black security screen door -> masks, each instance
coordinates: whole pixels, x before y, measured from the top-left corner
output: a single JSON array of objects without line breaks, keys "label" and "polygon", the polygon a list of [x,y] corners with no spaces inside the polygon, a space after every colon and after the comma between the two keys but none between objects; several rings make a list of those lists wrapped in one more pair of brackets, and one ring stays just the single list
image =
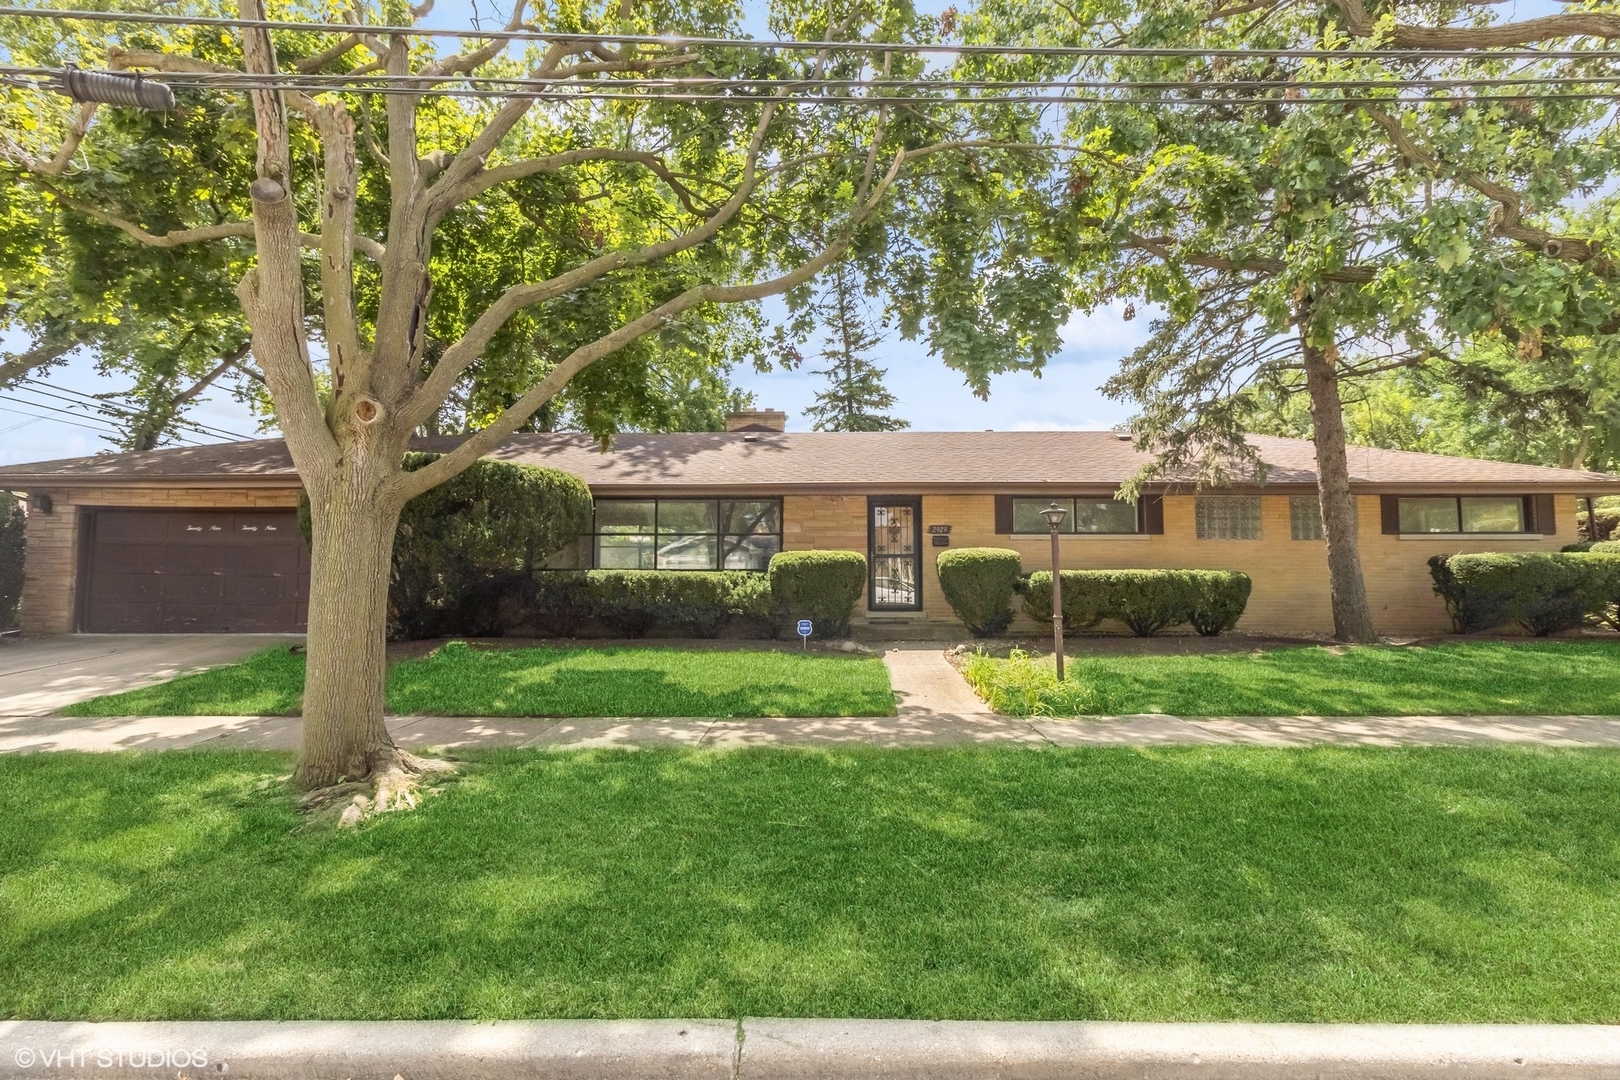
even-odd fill
[{"label": "black security screen door", "polygon": [[869,556],[871,579],[869,591],[869,609],[874,610],[921,610],[921,567],[920,499],[872,497],[869,501]]}]

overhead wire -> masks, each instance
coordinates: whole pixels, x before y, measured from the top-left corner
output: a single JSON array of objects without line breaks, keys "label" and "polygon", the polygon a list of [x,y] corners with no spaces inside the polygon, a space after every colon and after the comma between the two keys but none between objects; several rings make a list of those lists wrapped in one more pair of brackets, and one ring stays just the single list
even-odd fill
[{"label": "overhead wire", "polygon": [[[113,403],[105,398],[48,383],[36,377],[27,377],[18,388],[30,394],[66,403],[69,407],[94,408],[105,415],[129,419],[141,415],[139,410]],[[211,436],[229,441],[247,441],[253,437],[181,417],[174,422],[199,434]],[[59,407],[29,401],[24,403],[37,407]],[[90,419],[89,415],[81,412],[73,415]]]},{"label": "overhead wire", "polygon": [[[955,108],[963,106],[1073,104],[1171,106],[1175,107],[1302,106],[1369,104],[1461,104],[1482,101],[1570,101],[1611,100],[1620,96],[1620,78],[1575,79],[1570,86],[1523,80],[1496,83],[1464,82],[1449,86],[1389,82],[1345,85],[1344,90],[1363,89],[1364,93],[1306,96],[1301,85],[1283,82],[1268,83],[1269,95],[1250,87],[1237,94],[1225,94],[1226,83],[1192,82],[1155,86],[1160,95],[1185,92],[1186,97],[1146,96],[1132,83],[1117,84],[1123,93],[1035,93],[955,95],[877,94],[858,96],[809,94],[689,92],[633,89],[635,82],[616,83],[619,89],[531,88],[493,80],[491,85],[409,86],[410,79],[398,84],[308,82],[292,76],[218,76],[211,78],[172,79],[173,85],[202,90],[246,92],[268,90],[394,96],[502,99],[522,98],[551,102],[617,102],[710,104],[740,106],[794,104],[873,109],[894,106]],[[0,70],[0,84],[51,92],[58,89],[51,77]],[[1471,96],[1450,96],[1445,90],[1479,90]],[[1547,84],[1546,92],[1528,93],[1524,88]],[[1606,89],[1581,89],[1582,85],[1610,87]]]},{"label": "overhead wire", "polygon": [[673,34],[662,35],[544,31],[530,28],[512,29],[453,28],[257,19],[220,16],[193,16],[146,12],[117,12],[41,7],[0,6],[0,17],[23,17],[115,23],[168,25],[324,33],[521,41],[546,43],[643,45],[673,48],[730,48],[791,51],[846,51],[866,53],[905,52],[964,55],[1106,57],[1281,57],[1339,59],[1582,59],[1616,54],[1608,50],[1536,49],[1299,49],[1097,46],[992,45],[913,42],[845,41],[738,38]]},{"label": "overhead wire", "polygon": [[[569,76],[498,76],[463,73],[406,75],[350,72],[307,73],[287,72],[270,77],[239,71],[161,73],[164,81],[179,85],[275,87],[300,90],[343,89],[377,86],[401,86],[413,91],[427,84],[464,84],[470,87],[516,91],[580,87],[629,87],[644,95],[648,87],[663,92],[738,86],[756,92],[762,89],[895,90],[1098,90],[1128,88],[1134,91],[1192,89],[1239,90],[1373,89],[1558,86],[1620,83],[1620,73],[1584,75],[1416,76],[1320,79],[1180,79],[1119,81],[1094,79],[1002,80],[741,78],[655,76],[584,82]],[[55,79],[61,73],[52,68],[0,65],[0,74]],[[600,92],[568,90],[572,94]]]}]

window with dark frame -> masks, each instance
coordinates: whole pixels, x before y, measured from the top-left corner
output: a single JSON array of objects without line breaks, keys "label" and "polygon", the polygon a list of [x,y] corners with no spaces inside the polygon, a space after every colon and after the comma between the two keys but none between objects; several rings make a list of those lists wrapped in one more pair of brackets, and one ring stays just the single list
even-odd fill
[{"label": "window with dark frame", "polygon": [[782,508],[781,499],[654,499],[597,499],[591,541],[591,566],[602,569],[712,570],[720,569],[767,570],[771,557],[782,549]]},{"label": "window with dark frame", "polygon": [[1031,498],[1013,497],[1012,502],[1012,534],[1048,535],[1051,531],[1041,512],[1055,502],[1067,511],[1059,530],[1059,534],[1098,535],[1135,534],[1141,532],[1141,519],[1137,505],[1108,498],[1085,497]]},{"label": "window with dark frame", "polygon": [[1399,532],[1404,535],[1446,534],[1514,534],[1527,532],[1526,499],[1520,495],[1503,496],[1433,496],[1399,497],[1398,502]]}]

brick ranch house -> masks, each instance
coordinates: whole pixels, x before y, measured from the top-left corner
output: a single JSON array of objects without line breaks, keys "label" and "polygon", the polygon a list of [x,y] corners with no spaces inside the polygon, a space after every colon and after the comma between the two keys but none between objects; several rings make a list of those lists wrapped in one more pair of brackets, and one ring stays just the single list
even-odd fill
[{"label": "brick ranch house", "polygon": [[[1026,572],[1050,566],[1050,536],[1038,511],[1056,499],[1069,510],[1060,546],[1064,568],[1212,568],[1244,571],[1254,579],[1253,595],[1239,629],[1278,634],[1331,632],[1328,574],[1316,502],[1312,444],[1262,436],[1252,440],[1271,469],[1265,486],[1203,490],[1159,484],[1133,506],[1111,496],[1145,461],[1125,436],[1099,431],[991,432],[783,433],[783,413],[735,414],[726,433],[622,434],[605,454],[584,434],[533,434],[513,436],[493,457],[568,471],[586,480],[596,501],[594,531],[552,559],[557,567],[764,568],[776,550],[848,549],[867,555],[872,572],[855,620],[870,635],[944,635],[959,627],[940,590],[932,559],[949,547],[996,546],[1019,550]],[[309,559],[295,522],[300,484],[281,440],[262,440],[0,467],[0,487],[29,495],[24,630],[33,633],[153,631],[297,631],[305,619]],[[1596,496],[1620,492],[1620,478],[1608,474],[1352,447],[1350,463],[1365,578],[1377,625],[1387,633],[1444,631],[1449,622],[1430,581],[1426,560],[1433,554],[1489,550],[1554,550],[1576,540],[1576,518]],[[421,449],[448,449],[454,439],[427,440]],[[1014,629],[1037,630],[1022,614]]]}]

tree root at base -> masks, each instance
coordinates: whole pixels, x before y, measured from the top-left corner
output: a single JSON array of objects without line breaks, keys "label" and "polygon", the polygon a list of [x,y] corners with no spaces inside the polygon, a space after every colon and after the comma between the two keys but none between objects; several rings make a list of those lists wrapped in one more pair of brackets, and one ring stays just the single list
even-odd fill
[{"label": "tree root at base", "polygon": [[391,745],[369,754],[370,772],[364,780],[345,782],[308,791],[300,800],[300,807],[315,816],[336,816],[338,827],[352,827],[364,820],[382,813],[415,809],[425,795],[432,792],[424,786],[435,776],[443,776],[456,770],[453,762],[421,757]]}]

